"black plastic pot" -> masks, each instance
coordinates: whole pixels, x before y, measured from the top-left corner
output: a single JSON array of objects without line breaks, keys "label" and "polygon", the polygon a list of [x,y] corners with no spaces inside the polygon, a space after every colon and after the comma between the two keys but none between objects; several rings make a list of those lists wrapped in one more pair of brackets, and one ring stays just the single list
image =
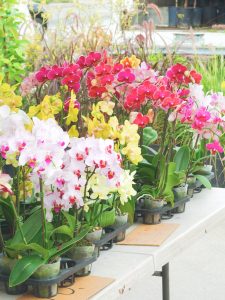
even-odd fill
[{"label": "black plastic pot", "polygon": [[18,285],[14,287],[9,287],[9,286],[8,282],[4,282],[5,290],[8,295],[20,295],[26,293],[28,289],[28,286],[25,284]]},{"label": "black plastic pot", "polygon": [[177,7],[173,6],[171,6],[168,8],[169,14],[169,27],[176,27],[177,25]]},{"label": "black plastic pot", "polygon": [[207,6],[209,7],[203,7],[202,10],[202,25],[205,26],[210,26],[216,23],[217,21],[217,8],[212,6]]},{"label": "black plastic pot", "polygon": [[193,8],[191,8],[177,7],[177,27],[186,28],[190,28],[188,27],[192,26],[192,18]]},{"label": "black plastic pot", "polygon": [[200,27],[202,23],[202,10],[203,12],[202,8],[193,8],[192,15],[192,26],[195,27]]},{"label": "black plastic pot", "polygon": [[198,0],[197,3],[198,7],[204,7],[209,5],[209,0]]},{"label": "black plastic pot", "polygon": [[225,5],[218,7],[217,22],[219,24],[225,24]]}]

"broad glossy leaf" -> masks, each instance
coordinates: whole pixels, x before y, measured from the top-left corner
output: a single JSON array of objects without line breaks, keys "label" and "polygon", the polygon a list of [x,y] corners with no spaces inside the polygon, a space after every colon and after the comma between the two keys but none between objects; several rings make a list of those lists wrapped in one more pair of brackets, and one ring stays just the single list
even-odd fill
[{"label": "broad glossy leaf", "polygon": [[158,135],[156,131],[157,130],[155,130],[151,127],[145,127],[143,130],[143,145],[148,146],[154,142],[158,137]]},{"label": "broad glossy leaf", "polygon": [[107,210],[102,212],[102,213],[98,218],[98,223],[100,227],[106,227],[112,225],[115,221],[115,209],[110,209],[112,210]]},{"label": "broad glossy leaf", "polygon": [[132,198],[127,202],[122,205],[120,205],[120,211],[123,213],[128,213],[128,220],[131,225],[133,222],[134,217],[135,205],[136,202],[134,197]]},{"label": "broad glossy leaf", "polygon": [[9,286],[12,287],[22,283],[26,281],[40,266],[44,265],[47,261],[47,260],[37,255],[31,255],[29,256],[25,256],[21,259],[18,260],[11,272],[9,279]]},{"label": "broad glossy leaf", "polygon": [[49,259],[50,259],[54,257],[61,256],[72,248],[76,243],[84,238],[91,229],[93,227],[87,226],[81,230],[77,235],[77,236],[72,239],[71,240],[66,242],[61,245],[61,247],[55,247],[51,249],[50,248],[50,252]]},{"label": "broad glossy leaf", "polygon": [[70,228],[74,231],[75,229],[76,220],[74,216],[69,213],[65,211],[62,211],[63,214],[67,221]]},{"label": "broad glossy leaf", "polygon": [[72,238],[73,238],[73,234],[74,232],[70,227],[66,225],[61,225],[63,226],[60,226],[51,231],[50,236],[50,237],[54,234],[63,234],[68,236]]},{"label": "broad glossy leaf", "polygon": [[211,187],[212,187],[210,182],[207,177],[206,177],[202,175],[195,175],[195,176],[202,184],[202,186],[203,184],[206,188],[211,189]]},{"label": "broad glossy leaf", "polygon": [[188,166],[189,166],[190,158],[190,150],[188,146],[182,146],[176,153],[174,157],[174,161],[176,164],[176,171],[183,171],[187,170]]},{"label": "broad glossy leaf", "polygon": [[19,251],[32,250],[36,252],[44,258],[47,259],[49,254],[49,251],[38,244],[36,243],[27,244],[27,245],[23,243],[20,243],[11,245],[10,244],[6,246],[6,250],[12,250]]},{"label": "broad glossy leaf", "polygon": [[[41,222],[41,211],[40,209],[36,211],[22,224],[22,229],[27,242],[28,244],[32,239],[34,242],[35,238],[35,237],[39,232],[42,225]],[[23,239],[22,238],[19,230],[17,230],[15,234],[15,235],[11,241],[11,244],[16,243],[23,243]]]}]

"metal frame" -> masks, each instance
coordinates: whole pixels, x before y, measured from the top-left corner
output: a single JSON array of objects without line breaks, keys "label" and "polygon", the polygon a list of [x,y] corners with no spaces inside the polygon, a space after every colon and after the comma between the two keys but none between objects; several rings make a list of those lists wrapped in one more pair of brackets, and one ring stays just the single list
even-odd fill
[{"label": "metal frame", "polygon": [[162,277],[162,299],[165,300],[170,300],[170,296],[169,283],[169,263],[166,263],[166,264],[162,266],[162,271],[156,271],[153,275],[153,276],[157,276]]}]

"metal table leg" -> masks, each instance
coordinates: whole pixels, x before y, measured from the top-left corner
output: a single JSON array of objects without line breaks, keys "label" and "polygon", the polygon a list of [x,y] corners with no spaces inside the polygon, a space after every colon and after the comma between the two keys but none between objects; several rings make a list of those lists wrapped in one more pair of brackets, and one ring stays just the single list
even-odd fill
[{"label": "metal table leg", "polygon": [[162,288],[163,300],[168,300],[170,299],[169,282],[169,263],[165,264],[162,268]]},{"label": "metal table leg", "polygon": [[168,300],[170,299],[169,284],[169,263],[168,263],[164,265],[163,264],[162,270],[161,272],[157,271],[152,275],[157,276],[163,277],[162,278],[162,299],[164,300]]}]

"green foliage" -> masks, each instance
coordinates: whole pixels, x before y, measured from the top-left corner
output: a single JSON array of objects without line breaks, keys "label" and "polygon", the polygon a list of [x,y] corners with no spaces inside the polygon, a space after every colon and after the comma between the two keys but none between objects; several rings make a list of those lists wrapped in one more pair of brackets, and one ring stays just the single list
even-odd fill
[{"label": "green foliage", "polygon": [[47,262],[47,260],[37,255],[31,255],[29,256],[24,256],[22,259],[18,260],[13,269],[10,275],[9,282],[9,286],[12,287],[22,283],[28,279],[38,268]]},{"label": "green foliage", "polygon": [[219,56],[214,56],[206,59],[206,57],[204,60],[199,57],[197,57],[194,63],[194,67],[198,72],[202,74],[202,82],[204,89],[205,92],[212,90],[215,92],[220,92],[222,89],[222,84],[225,80],[225,62],[224,57],[223,55]]},{"label": "green foliage", "polygon": [[[38,268],[44,264],[54,261],[58,257],[59,257],[68,251],[72,248],[74,244],[83,239],[86,234],[90,231],[90,227],[86,226],[73,238],[71,238],[66,242],[58,246],[54,246],[50,249],[46,249],[38,244],[34,243],[25,245],[27,244],[22,243],[7,247],[12,250],[15,249],[23,254],[25,250],[29,250],[22,258],[17,261],[10,274],[9,285],[12,287],[22,283],[28,279]],[[59,231],[65,233],[65,231],[61,228]]]},{"label": "green foliage", "polygon": [[202,184],[202,186],[203,184],[206,188],[211,189],[211,184],[209,180],[208,180],[206,176],[196,174],[195,176]]},{"label": "green foliage", "polygon": [[148,146],[153,143],[153,142],[157,140],[158,136],[156,131],[151,127],[145,127],[143,130],[143,144],[144,146]]},{"label": "green foliage", "polygon": [[115,221],[115,215],[116,217],[115,209],[110,209],[112,210],[107,210],[102,212],[99,216],[98,219],[98,223],[100,227],[106,227],[112,225]]},{"label": "green foliage", "polygon": [[176,153],[174,157],[174,161],[176,164],[176,172],[185,171],[187,170],[189,165],[190,159],[190,150],[188,146],[184,145],[185,146],[180,147],[178,151]]},{"label": "green foliage", "polygon": [[[21,226],[26,240],[29,244],[32,240],[34,240],[37,235],[40,231],[41,227],[41,221],[40,223],[41,217],[41,209],[38,209],[32,214],[30,216]],[[17,229],[14,236],[11,240],[8,241],[8,243],[12,245],[20,243],[24,242],[23,241],[20,231]]]},{"label": "green foliage", "polygon": [[4,81],[10,83],[16,83],[21,81],[22,77],[25,73],[24,66],[24,48],[26,41],[21,39],[19,32],[19,26],[22,21],[22,15],[14,6],[19,2],[15,0],[7,1],[9,0],[1,0],[0,3],[0,50],[1,48],[0,57],[0,75],[4,77]]}]

